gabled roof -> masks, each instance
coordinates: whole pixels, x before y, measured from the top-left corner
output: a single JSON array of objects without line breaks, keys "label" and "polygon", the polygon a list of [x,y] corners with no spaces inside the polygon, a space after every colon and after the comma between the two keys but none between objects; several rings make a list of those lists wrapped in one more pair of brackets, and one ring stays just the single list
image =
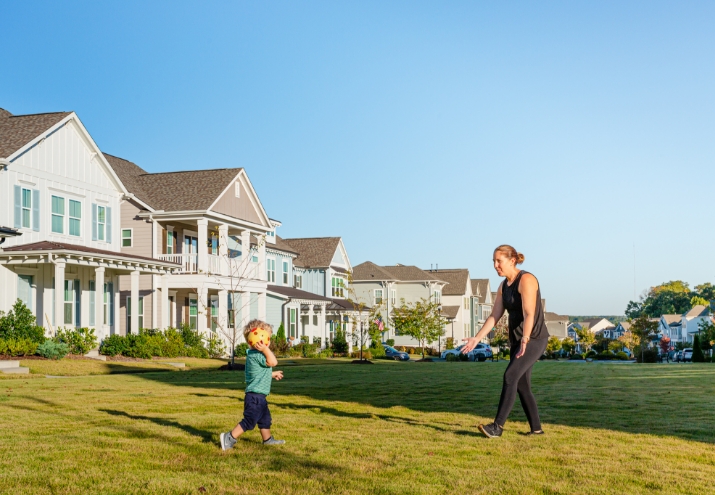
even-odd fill
[{"label": "gabled roof", "polygon": [[693,317],[708,316],[710,313],[709,307],[702,305],[696,305],[689,311],[685,315],[685,317],[691,318]]},{"label": "gabled roof", "polygon": [[544,315],[545,321],[567,321],[569,320],[569,316],[561,315],[551,312],[545,312]]},{"label": "gabled roof", "polygon": [[103,153],[119,178],[130,193],[134,194],[137,198],[155,210],[174,211],[201,211],[208,210],[217,199],[238,175],[242,168],[237,168],[185,171],[158,173],[149,173],[132,162],[109,154]]},{"label": "gabled roof", "polygon": [[[472,285],[473,295],[478,297],[478,303],[485,304],[486,302],[487,293],[489,292],[489,279],[471,279]],[[494,298],[492,298],[492,303],[494,302]]]},{"label": "gabled roof", "polygon": [[682,315],[662,315],[661,317],[665,322],[668,326],[676,326],[681,324],[682,319]]},{"label": "gabled roof", "polygon": [[467,294],[467,283],[469,280],[469,273],[468,269],[439,269],[435,270],[430,270],[426,272],[433,275],[449,284],[442,291],[442,296],[457,295],[463,295]]},{"label": "gabled roof", "polygon": [[369,281],[373,280],[382,281],[389,281],[396,280],[394,276],[379,266],[369,261],[367,261],[353,267],[353,281]]},{"label": "gabled roof", "polygon": [[282,239],[286,244],[290,246],[298,253],[298,257],[294,261],[294,266],[309,268],[325,268],[329,267],[340,242],[341,237],[322,237],[320,238],[302,238]]},{"label": "gabled roof", "polygon": [[425,281],[446,282],[438,277],[432,272],[426,272],[415,266],[397,265],[393,265],[391,266],[386,266],[380,267],[385,271],[391,274],[393,278],[399,281]]},{"label": "gabled roof", "polygon": [[0,108],[0,158],[7,158],[34,139],[58,123],[73,112],[62,112],[20,115],[13,115],[6,110]]},{"label": "gabled roof", "polygon": [[[271,249],[285,252],[296,255],[298,254],[298,251],[288,244],[281,237],[276,235],[274,244],[266,243],[266,249]],[[252,235],[252,242],[257,243],[257,239]],[[294,260],[294,266],[295,264],[295,258]]]},{"label": "gabled roof", "polygon": [[455,306],[442,306],[442,308],[441,315],[446,318],[452,320],[456,319],[458,313],[461,306],[457,305]]},{"label": "gabled roof", "polygon": [[632,324],[630,322],[626,321],[623,321],[618,324],[626,331],[629,331],[631,327]]},{"label": "gabled roof", "polygon": [[287,297],[291,299],[325,302],[333,302],[330,298],[325,297],[299,289],[291,287],[272,285],[267,286],[268,291]]}]

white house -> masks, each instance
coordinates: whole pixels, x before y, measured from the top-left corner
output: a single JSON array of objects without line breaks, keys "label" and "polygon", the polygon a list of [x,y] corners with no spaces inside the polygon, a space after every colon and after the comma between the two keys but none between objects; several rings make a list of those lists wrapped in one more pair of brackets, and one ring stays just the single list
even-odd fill
[{"label": "white house", "polygon": [[682,322],[682,329],[683,335],[687,340],[687,342],[693,342],[693,338],[700,330],[700,325],[711,321],[711,312],[709,307],[702,305],[697,305],[683,315]]},{"label": "white house", "polygon": [[19,298],[31,309],[39,324],[49,332],[59,327],[92,327],[100,339],[119,330],[119,276],[149,274],[164,277],[178,268],[177,264],[152,257],[140,256],[122,252],[119,215],[120,205],[128,192],[75,113],[67,112],[26,115],[14,115],[0,108],[0,225],[11,225],[15,232],[12,237],[5,237],[0,254],[0,310],[8,311]]}]

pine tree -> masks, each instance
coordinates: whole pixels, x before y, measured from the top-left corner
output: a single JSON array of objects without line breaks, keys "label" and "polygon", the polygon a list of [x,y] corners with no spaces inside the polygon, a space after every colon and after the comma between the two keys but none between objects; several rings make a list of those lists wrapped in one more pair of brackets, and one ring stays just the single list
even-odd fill
[{"label": "pine tree", "polygon": [[705,360],[703,352],[700,343],[700,337],[696,334],[693,341],[693,347],[692,362],[704,362]]}]

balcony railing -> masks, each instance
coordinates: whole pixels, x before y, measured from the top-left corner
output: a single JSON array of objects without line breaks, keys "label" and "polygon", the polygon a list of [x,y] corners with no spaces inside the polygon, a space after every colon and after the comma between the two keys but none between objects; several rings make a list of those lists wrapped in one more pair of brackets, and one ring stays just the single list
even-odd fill
[{"label": "balcony railing", "polygon": [[198,254],[162,254],[158,256],[160,260],[172,262],[181,265],[180,273],[198,273]]}]

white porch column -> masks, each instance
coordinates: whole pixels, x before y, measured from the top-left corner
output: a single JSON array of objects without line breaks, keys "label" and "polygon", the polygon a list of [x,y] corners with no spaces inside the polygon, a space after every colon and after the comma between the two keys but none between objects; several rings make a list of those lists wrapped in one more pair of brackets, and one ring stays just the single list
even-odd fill
[{"label": "white porch column", "polygon": [[[228,291],[224,290],[219,290],[218,295],[218,321],[217,330],[221,331],[225,334],[228,334],[228,304],[227,306],[228,298]],[[226,339],[223,335],[221,339]]]},{"label": "white porch column", "polygon": [[198,253],[197,260],[199,272],[208,273],[208,250],[207,246],[208,236],[208,219],[202,218],[197,221],[198,236],[197,239],[198,246],[197,247]]},{"label": "white porch column", "polygon": [[131,306],[131,314],[130,319],[131,333],[138,334],[139,330],[139,282],[140,272],[136,270],[131,272],[130,279],[131,284],[130,288]]},{"label": "white porch column", "polygon": [[259,292],[258,295],[258,318],[263,321],[266,321],[267,315],[266,307],[267,301],[267,294],[264,292]]},{"label": "white porch column", "polygon": [[313,322],[314,316],[314,307],[313,303],[308,305],[309,310],[308,315],[308,324],[306,329],[308,333],[308,335],[309,343],[313,344],[314,326]]},{"label": "white porch column", "polygon": [[319,319],[319,323],[321,331],[321,348],[324,349],[327,347],[327,339],[328,333],[326,323],[326,317],[327,305],[321,305],[321,313]]},{"label": "white porch column", "polygon": [[[114,295],[113,293],[114,300],[113,311],[113,321],[110,321],[112,317],[112,311],[108,315],[108,320],[113,327],[115,335],[121,335],[120,307],[120,279],[119,275],[115,275],[113,278]],[[126,329],[125,332],[126,335]]]},{"label": "white porch column", "polygon": [[224,224],[220,224],[218,228],[218,253],[219,257],[220,269],[222,275],[229,275],[229,265],[227,257],[228,255],[228,240],[229,230],[228,225]]},{"label": "white porch column", "polygon": [[265,240],[259,240],[258,253],[259,265],[259,269],[258,267],[259,273],[257,279],[262,280],[267,280],[266,261],[266,249]]},{"label": "white porch column", "polygon": [[348,344],[348,352],[351,353],[353,352],[353,329],[352,318],[349,318],[346,324],[345,325],[346,339]]},{"label": "white porch column", "polygon": [[[284,304],[283,306],[282,317],[282,321],[284,328],[284,329],[286,336],[286,340],[290,335],[289,331],[290,323],[288,319],[289,312],[288,308],[288,304]],[[276,335],[278,330],[279,329],[275,329]]]},{"label": "white porch column", "polygon": [[158,289],[159,285],[158,276],[153,274],[151,275],[152,283],[151,303],[152,309],[152,317],[151,319],[152,329],[157,329],[159,325],[158,303],[159,299],[159,293]]},{"label": "white porch column", "polygon": [[[205,287],[201,287],[197,290],[198,300],[198,305],[197,330],[200,335],[205,335],[207,331],[207,320],[211,310],[208,303],[208,289]],[[206,251],[205,244],[204,245],[204,251]]]},{"label": "white porch column", "polygon": [[55,293],[55,306],[54,331],[57,332],[57,329],[64,326],[64,291],[66,260],[55,260],[55,285],[54,289]]},{"label": "white porch column", "polygon": [[241,258],[242,268],[239,272],[245,272],[251,259],[250,248],[250,230],[243,230],[241,233],[241,254],[242,252]]},{"label": "white porch column", "polygon": [[171,324],[171,311],[169,299],[169,274],[164,274],[161,279],[162,283],[161,294],[161,316],[162,314],[161,322],[162,330],[174,325]]},{"label": "white porch column", "polygon": [[105,271],[105,267],[97,267],[95,270],[95,290],[94,295],[95,317],[94,315],[96,334],[99,340],[109,335],[106,332],[104,324],[104,291]]}]

